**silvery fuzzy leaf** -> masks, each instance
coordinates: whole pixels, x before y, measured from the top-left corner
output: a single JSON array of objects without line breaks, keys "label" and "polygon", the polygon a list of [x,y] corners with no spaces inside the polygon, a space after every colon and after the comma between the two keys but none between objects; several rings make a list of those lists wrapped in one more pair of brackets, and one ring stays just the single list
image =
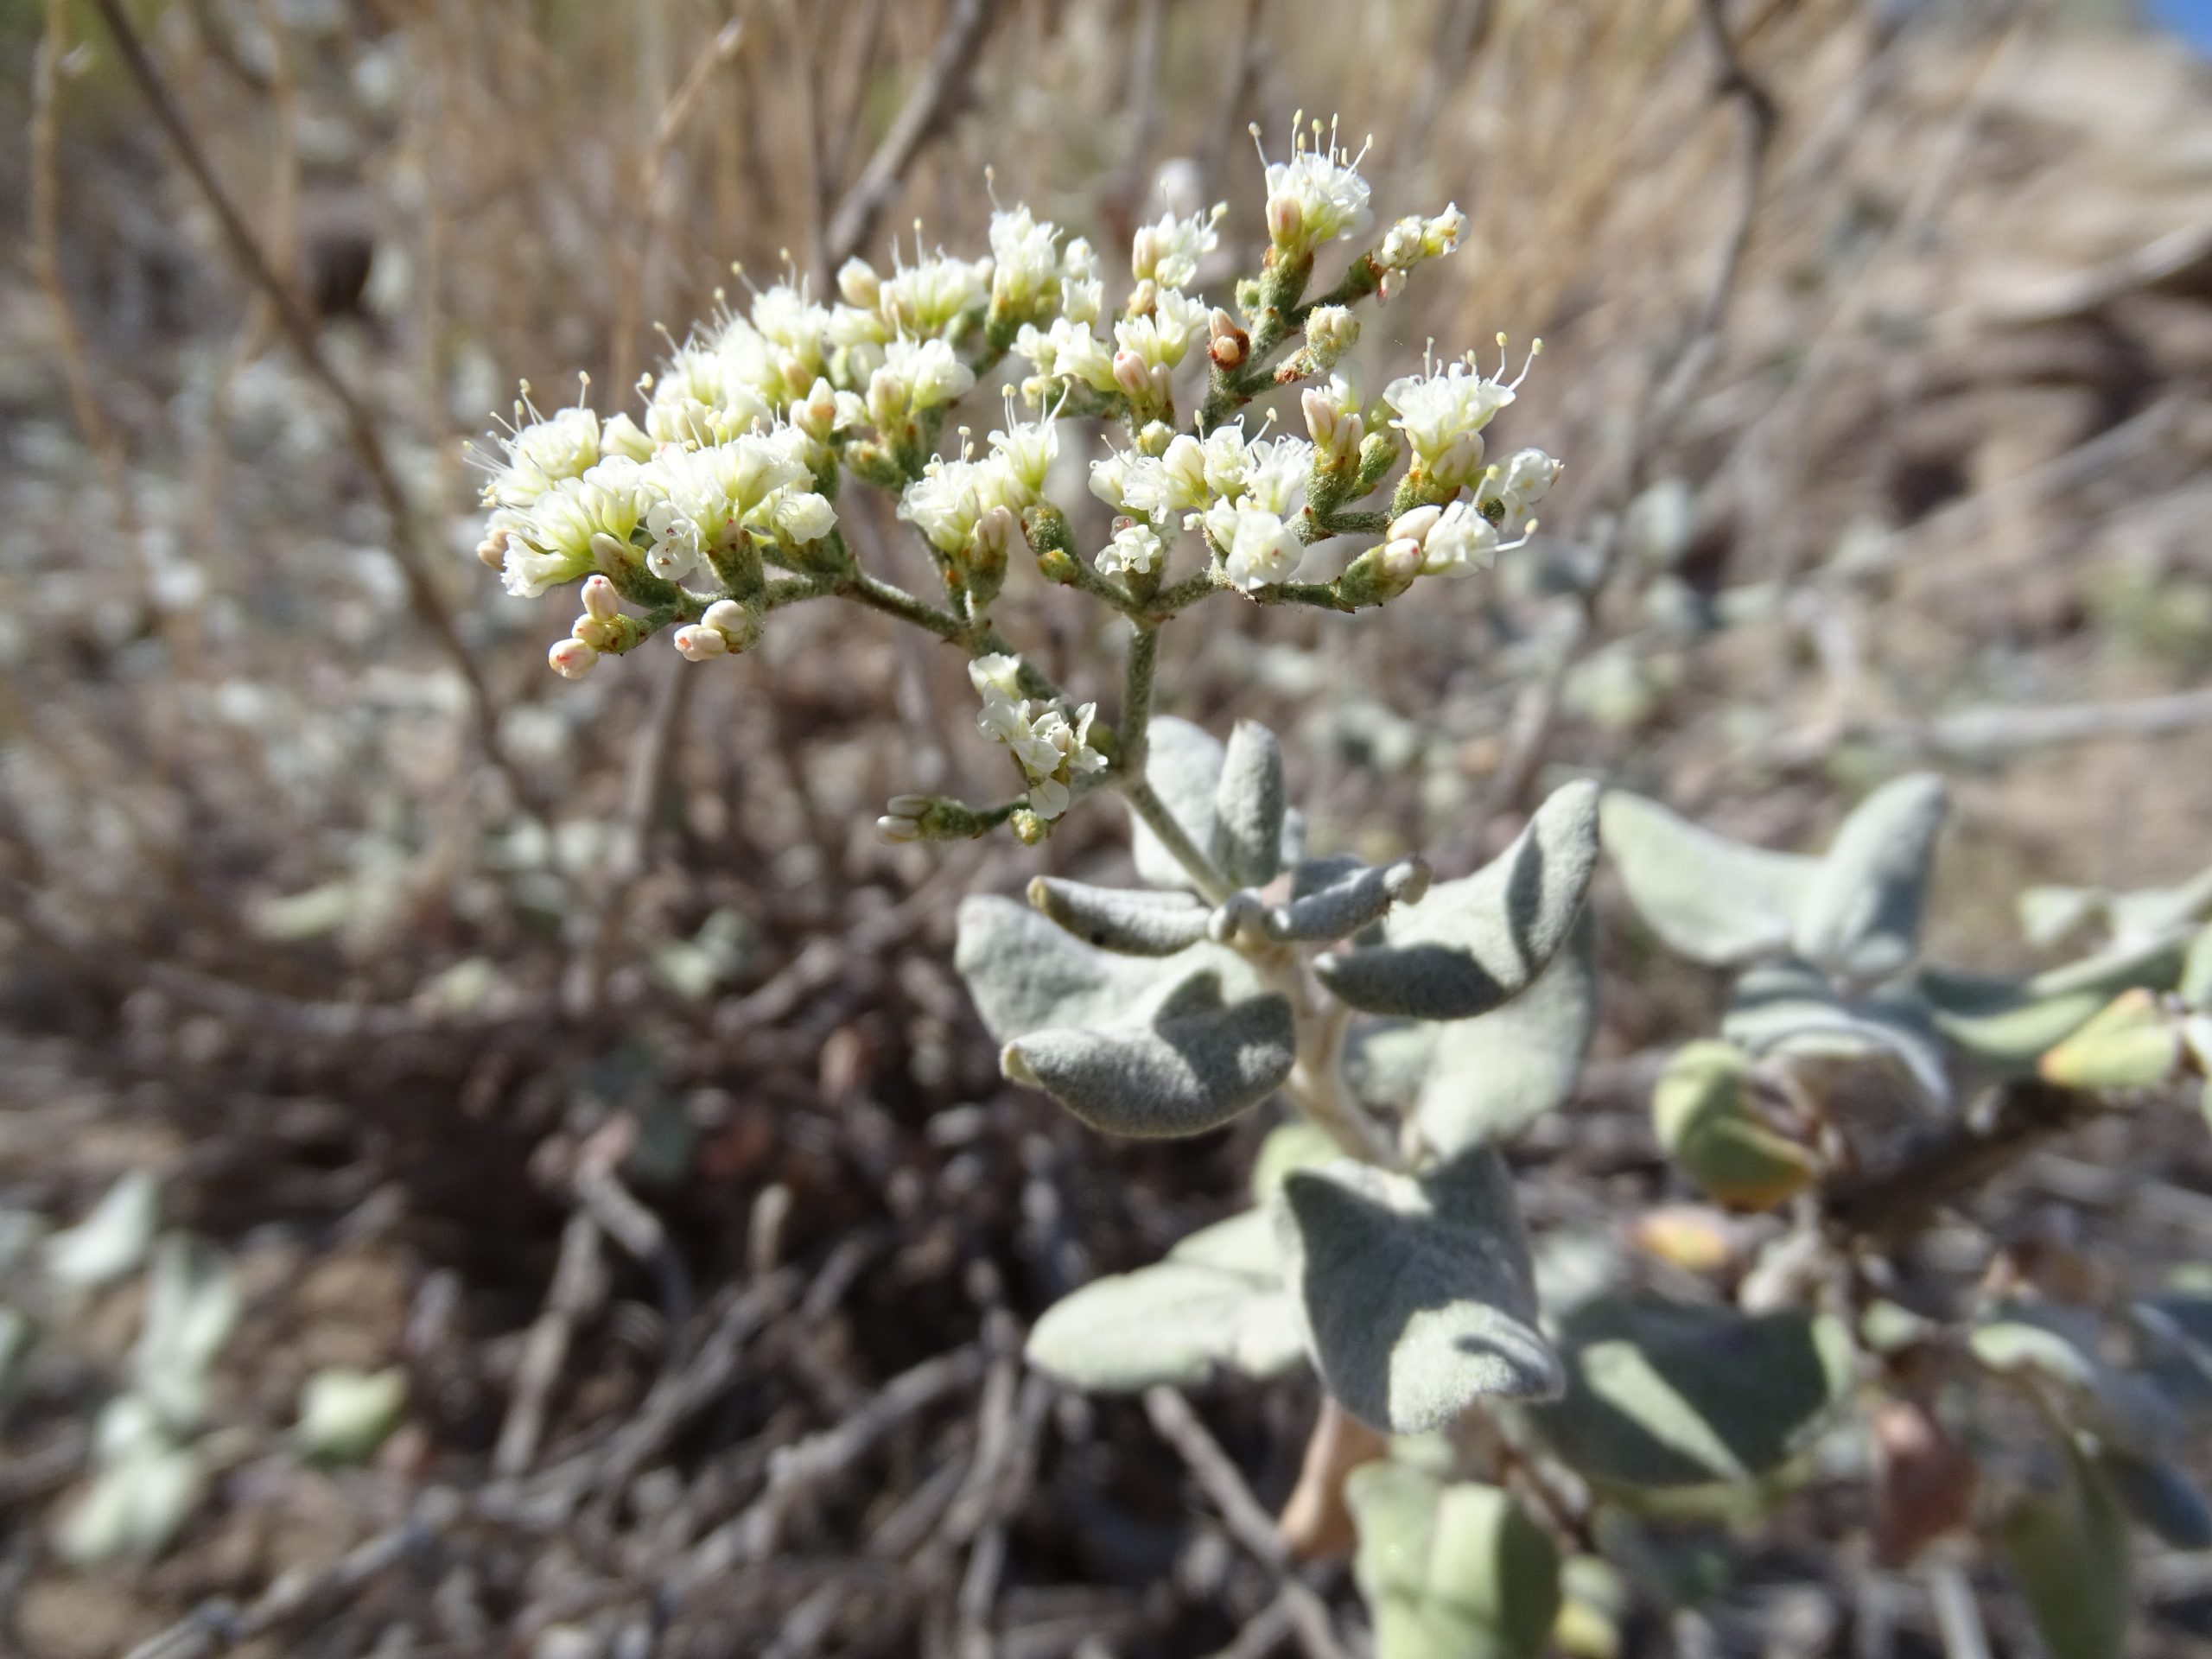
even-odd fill
[{"label": "silvery fuzzy leaf", "polygon": [[1950,1096],[1942,1048],[1930,1027],[1927,1009],[1916,995],[1905,989],[1885,989],[1854,1002],[1846,1001],[1821,975],[1803,963],[1789,962],[1751,969],[1736,983],[1722,1025],[1720,1036],[1755,1054],[1855,1061],[1877,1058],[1892,1064],[1933,1102],[1945,1102]]},{"label": "silvery fuzzy leaf", "polygon": [[[1145,779],[1197,848],[1211,852],[1216,843],[1217,819],[1214,802],[1225,755],[1225,745],[1199,727],[1172,716],[1156,716],[1149,723]],[[1131,811],[1132,849],[1137,870],[1141,879],[1157,887],[1187,889],[1192,881],[1181,865],[1137,815]]]},{"label": "silvery fuzzy leaf", "polygon": [[1342,878],[1310,891],[1268,913],[1268,931],[1274,938],[1306,942],[1326,942],[1349,938],[1382,920],[1395,904],[1418,902],[1427,892],[1431,873],[1423,860],[1410,857],[1386,867],[1370,867],[1356,862]]},{"label": "silvery fuzzy leaf", "polygon": [[149,1275],[145,1315],[132,1363],[137,1393],[177,1429],[196,1428],[205,1414],[208,1372],[235,1328],[243,1305],[240,1289],[227,1257],[212,1244],[188,1235],[170,1234],[157,1243]]},{"label": "silvery fuzzy leaf", "polygon": [[1540,807],[1525,830],[1502,855],[1471,876],[1433,886],[1419,903],[1398,907],[1382,925],[1387,944],[1324,956],[1315,963],[1316,972],[1340,999],[1365,1012],[1423,1019],[1455,1020],[1484,1014],[1526,989],[1565,942],[1582,905],[1597,855],[1597,788],[1581,781],[1559,789]]},{"label": "silvery fuzzy leaf", "polygon": [[2045,1052],[2073,1034],[2121,992],[2136,988],[2163,991],[2175,988],[2183,969],[2183,946],[2170,940],[2113,950],[2021,979],[1992,978],[1932,967],[1921,969],[1915,981],[1937,1033],[1979,1060],[2007,1073],[2024,1073]]},{"label": "silvery fuzzy leaf", "polygon": [[2086,1422],[2108,1446],[2143,1458],[2164,1457],[2171,1448],[2181,1429],[2177,1410],[2150,1378],[2107,1365],[2100,1352],[2101,1330],[2094,1312],[2047,1301],[2006,1303],[1974,1329],[1967,1341],[1976,1360],[1998,1372],[2031,1372],[2063,1388],[2074,1396]]},{"label": "silvery fuzzy leaf", "polygon": [[1104,1133],[1142,1139],[1195,1135],[1219,1127],[1266,1099],[1288,1076],[1295,1061],[1296,1032],[1288,999],[1272,992],[1224,1005],[1216,979],[1204,973],[1185,983],[1146,1027],[1045,1029],[1027,1033],[1005,1046],[1001,1065],[1008,1078],[1045,1090],[1085,1122]]},{"label": "silvery fuzzy leaf", "polygon": [[404,1369],[395,1366],[373,1374],[341,1367],[327,1368],[312,1375],[302,1386],[295,1440],[302,1452],[311,1459],[333,1463],[359,1463],[371,1456],[398,1424],[405,1406],[408,1378]]},{"label": "silvery fuzzy leaf", "polygon": [[60,1554],[74,1566],[88,1567],[122,1558],[148,1559],[159,1554],[172,1541],[203,1496],[207,1471],[195,1449],[149,1444],[127,1457],[105,1465],[60,1524],[54,1541]]},{"label": "silvery fuzzy leaf", "polygon": [[1604,849],[1638,914],[1672,952],[1711,966],[1735,966],[1787,949],[1795,918],[1821,866],[1817,859],[1755,848],[1713,833],[1647,799],[1617,790],[1605,791],[1600,810]]},{"label": "silvery fuzzy leaf", "polygon": [[1440,1040],[1456,1024],[1421,1020],[1393,1020],[1357,1025],[1347,1039],[1344,1064],[1345,1079],[1363,1104],[1401,1112],[1408,1111],[1429,1070]]},{"label": "silvery fuzzy leaf", "polygon": [[2041,948],[2055,945],[2107,909],[2109,895],[2098,889],[2054,885],[2037,885],[2022,890],[2015,902],[2021,931],[2029,943]]},{"label": "silvery fuzzy leaf", "polygon": [[1286,798],[1282,754],[1275,734],[1257,721],[1238,721],[1227,744],[1214,798],[1218,861],[1233,886],[1258,888],[1273,880],[1281,866]]},{"label": "silvery fuzzy leaf", "polygon": [[2212,918],[2212,867],[2172,887],[2143,889],[2110,895],[2107,908],[2116,944],[2128,944],[2166,938]]},{"label": "silvery fuzzy leaf", "polygon": [[1302,1310],[1310,1350],[1325,1385],[1352,1414],[1382,1433],[1418,1433],[1446,1426],[1478,1396],[1537,1398],[1555,1395],[1562,1382],[1557,1359],[1540,1333],[1529,1255],[1509,1173],[1493,1152],[1482,1148],[1415,1177],[1345,1160],[1294,1173],[1284,1181],[1279,1221],[1287,1278]]},{"label": "silvery fuzzy leaf", "polygon": [[1205,938],[1209,910],[1189,893],[1103,887],[1041,875],[1033,880],[1027,892],[1031,906],[1085,944],[1115,953],[1143,957],[1165,957],[1187,949]]},{"label": "silvery fuzzy leaf", "polygon": [[1378,1460],[1354,1470],[1345,1482],[1345,1498],[1358,1528],[1354,1577],[1375,1620],[1376,1659],[1536,1659],[1547,1650],[1561,1599],[1560,1556],[1549,1535],[1529,1518],[1509,1494],[1496,1486],[1446,1482],[1404,1463]]},{"label": "silvery fuzzy leaf", "polygon": [[65,1285],[81,1289],[97,1288],[131,1272],[143,1261],[159,1224],[159,1188],[155,1177],[146,1170],[132,1170],[118,1179],[80,1224],[47,1237],[43,1258],[48,1273]]},{"label": "silvery fuzzy leaf", "polygon": [[1282,1292],[1272,1224],[1264,1212],[1253,1210],[1192,1234],[1155,1266],[1095,1281],[1054,1304],[1033,1327],[1026,1351],[1033,1365],[1079,1388],[1102,1391],[1134,1391],[1157,1385],[1193,1386],[1224,1369],[1261,1378],[1281,1375],[1304,1357],[1302,1338],[1291,1301]]},{"label": "silvery fuzzy leaf", "polygon": [[1232,998],[1258,988],[1259,979],[1237,953],[1205,943],[1164,958],[1141,960],[1089,947],[1026,904],[995,895],[971,895],[961,902],[956,960],[988,1031],[1001,1042],[1045,1027],[1083,1027],[1145,1021],[1156,1007],[1196,975],[1212,974]]},{"label": "silvery fuzzy leaf", "polygon": [[1731,1043],[1700,1040],[1675,1051],[1653,1090],[1654,1132],[1670,1159],[1714,1201],[1738,1210],[1769,1210],[1805,1188],[1818,1174],[1818,1166],[1804,1147],[1767,1125],[1752,1104],[1751,1056]]},{"label": "silvery fuzzy leaf", "polygon": [[1935,842],[1948,811],[1948,791],[1941,778],[1929,772],[1897,778],[1874,791],[1843,821],[1798,909],[1792,938],[1796,954],[1830,971],[1861,982],[1884,977],[1904,969],[1916,954]]},{"label": "silvery fuzzy leaf", "polygon": [[1525,993],[1484,1015],[1442,1026],[1414,1106],[1415,1122],[1427,1143],[1448,1158],[1471,1147],[1507,1141],[1572,1096],[1595,1027],[1598,1008],[1594,922],[1586,911],[1568,941]]},{"label": "silvery fuzzy leaf", "polygon": [[1535,1409],[1533,1418],[1554,1451],[1571,1466],[1600,1486],[1656,1489],[1750,1482],[1787,1463],[1847,1391],[1849,1377],[1848,1344],[1840,1328],[1798,1310],[1748,1316],[1731,1308],[1688,1306],[1640,1294],[1599,1297],[1585,1303],[1561,1322],[1568,1381],[1565,1399]]},{"label": "silvery fuzzy leaf", "polygon": [[1997,1538],[2050,1659],[2118,1659],[2125,1651],[2133,1600],[2131,1553],[2125,1510],[2101,1471],[2075,1447],[2068,1446],[2056,1491],[2031,1494],[2021,1501],[1999,1527]]},{"label": "silvery fuzzy leaf", "polygon": [[2141,1459],[2112,1448],[2103,1448],[2095,1458],[2097,1466],[2118,1499],[2139,1523],[2172,1548],[2191,1551],[2212,1548],[2212,1505],[2189,1476],[2170,1461],[2161,1459]]},{"label": "silvery fuzzy leaf", "polygon": [[[1222,787],[1228,750],[1220,741],[1192,723],[1170,716],[1156,716],[1150,723],[1145,778],[1195,846],[1222,864],[1228,861],[1225,833],[1217,807],[1217,791]],[[1188,890],[1192,882],[1181,865],[1133,810],[1131,817],[1133,855],[1140,878],[1156,887]],[[1304,824],[1300,814],[1287,810],[1279,816],[1277,867],[1303,857]]]}]

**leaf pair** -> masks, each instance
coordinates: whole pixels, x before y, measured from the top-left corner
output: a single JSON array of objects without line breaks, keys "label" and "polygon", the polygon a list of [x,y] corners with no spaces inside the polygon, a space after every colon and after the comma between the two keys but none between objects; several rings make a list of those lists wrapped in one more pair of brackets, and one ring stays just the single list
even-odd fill
[{"label": "leaf pair", "polygon": [[1106,1133],[1147,1137],[1190,1135],[1217,1127],[1266,1098],[1288,1075],[1295,1058],[1295,1032],[1287,1001],[1262,988],[1249,966],[1236,952],[1201,942],[1154,958],[1116,954],[1087,946],[1044,914],[1007,899],[974,895],[962,905],[956,959],[988,1030],[1006,1046],[1002,1060],[1009,1076],[1048,1091],[1083,1120]]},{"label": "leaf pair", "polygon": [[[1255,721],[1239,721],[1227,745],[1192,723],[1163,715],[1149,722],[1145,779],[1194,846],[1212,859],[1236,887],[1264,886],[1300,855],[1300,828],[1287,807],[1281,749],[1274,734]],[[1188,871],[1138,814],[1132,812],[1133,852],[1140,877],[1158,887],[1187,890],[1192,884]]]},{"label": "leaf pair", "polygon": [[1039,1367],[1085,1389],[1121,1389],[1196,1382],[1221,1370],[1269,1376],[1306,1352],[1332,1393],[1359,1420],[1384,1433],[1416,1433],[1447,1426],[1479,1396],[1548,1397],[1561,1386],[1558,1361],[1537,1329],[1533,1275],[1509,1174],[1494,1154],[1483,1149],[1415,1178],[1344,1160],[1304,1165],[1312,1149],[1300,1147],[1265,1206],[1191,1236],[1158,1265],[1087,1285],[1049,1310],[1033,1332],[1028,1355]]},{"label": "leaf pair", "polygon": [[1561,1459],[1597,1485],[1615,1489],[1668,1489],[1751,1481],[1781,1468],[1842,1396],[1848,1382],[1847,1344],[1839,1326],[1798,1311],[1747,1316],[1731,1308],[1689,1306],[1641,1295],[1595,1297],[1566,1317],[1560,1332],[1568,1378],[1566,1397],[1532,1414],[1542,1434]]},{"label": "leaf pair", "polygon": [[1916,955],[1935,841],[1948,811],[1948,793],[1940,778],[1922,772],[1896,779],[1874,791],[1844,820],[1824,857],[1783,854],[1745,845],[1695,825],[1656,804],[1622,791],[1608,791],[1602,808],[1602,835],[1606,850],[1640,915],[1675,953],[1713,966],[1735,966],[1790,953],[1840,978],[1863,982],[1885,978],[1906,967]]}]

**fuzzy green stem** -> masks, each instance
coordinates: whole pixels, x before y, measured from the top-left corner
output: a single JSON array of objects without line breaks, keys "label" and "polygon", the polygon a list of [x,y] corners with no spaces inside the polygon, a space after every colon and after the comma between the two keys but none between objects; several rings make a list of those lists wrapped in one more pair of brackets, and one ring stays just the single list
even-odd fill
[{"label": "fuzzy green stem", "polygon": [[1120,765],[1131,774],[1142,775],[1148,754],[1148,731],[1159,646],[1157,626],[1138,620],[1134,625],[1125,669]]},{"label": "fuzzy green stem", "polygon": [[931,631],[946,640],[963,641],[969,631],[968,625],[948,612],[938,609],[899,588],[861,571],[855,571],[839,583],[839,590],[862,604]]}]

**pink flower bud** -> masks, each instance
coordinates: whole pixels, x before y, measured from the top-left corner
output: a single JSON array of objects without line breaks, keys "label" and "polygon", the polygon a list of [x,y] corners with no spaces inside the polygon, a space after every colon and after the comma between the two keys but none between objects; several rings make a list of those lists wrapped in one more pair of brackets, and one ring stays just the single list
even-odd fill
[{"label": "pink flower bud", "polygon": [[1266,220],[1271,241],[1279,247],[1296,247],[1303,226],[1303,213],[1295,196],[1283,194],[1271,197],[1266,204]]},{"label": "pink flower bud", "polygon": [[699,625],[689,625],[677,630],[672,639],[676,647],[690,662],[703,662],[727,653],[729,645],[722,634],[713,628]]},{"label": "pink flower bud", "polygon": [[1399,538],[1389,542],[1383,548],[1380,563],[1382,573],[1393,582],[1410,582],[1420,572],[1423,551],[1420,543],[1409,538]]},{"label": "pink flower bud", "polygon": [[620,612],[619,594],[610,579],[603,574],[594,574],[587,578],[582,586],[582,598],[586,613],[592,618],[603,622],[613,620]]},{"label": "pink flower bud", "polygon": [[549,665],[563,677],[571,680],[582,680],[595,665],[599,654],[592,646],[573,637],[556,641],[548,652]]},{"label": "pink flower bud", "polygon": [[1417,547],[1425,541],[1428,534],[1443,515],[1443,507],[1439,505],[1429,505],[1414,508],[1401,515],[1389,524],[1388,533],[1393,542],[1402,540],[1410,542]]},{"label": "pink flower bud", "polygon": [[1132,399],[1144,399],[1149,396],[1152,385],[1148,366],[1142,357],[1134,351],[1124,348],[1116,352],[1112,361],[1112,373],[1116,385]]}]

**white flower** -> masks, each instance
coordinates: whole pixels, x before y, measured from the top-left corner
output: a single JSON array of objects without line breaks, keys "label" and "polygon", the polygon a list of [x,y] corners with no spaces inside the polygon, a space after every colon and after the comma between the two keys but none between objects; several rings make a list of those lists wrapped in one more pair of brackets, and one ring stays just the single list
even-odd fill
[{"label": "white flower", "polygon": [[805,467],[775,435],[750,433],[721,444],[693,450],[668,450],[655,461],[650,470],[677,517],[690,521],[694,540],[702,549],[733,544],[741,528],[768,528],[772,521],[766,510],[777,493],[808,480]]},{"label": "white flower", "polygon": [[873,311],[879,306],[881,286],[880,280],[872,266],[863,258],[853,255],[840,267],[836,276],[839,293],[849,306],[862,311]]},{"label": "white flower", "polygon": [[[1421,573],[1454,578],[1464,577],[1493,566],[1501,545],[1497,531],[1465,500],[1456,500],[1445,508],[1420,539],[1422,550]],[[1395,537],[1402,520],[1391,527]]]},{"label": "white flower", "polygon": [[1175,513],[1199,511],[1211,500],[1205,452],[1198,441],[1187,435],[1179,435],[1158,459],[1135,454],[1128,457],[1122,487],[1123,511],[1158,521]]},{"label": "white flower", "polygon": [[1131,267],[1133,277],[1140,283],[1149,280],[1166,289],[1183,289],[1195,279],[1201,259],[1218,246],[1217,222],[1227,212],[1227,203],[1220,203],[1209,213],[1179,219],[1171,213],[1138,229],[1132,240]]},{"label": "white flower", "polygon": [[1182,361],[1191,343],[1207,329],[1207,307],[1173,289],[1162,289],[1156,295],[1154,309],[1145,315],[1122,319],[1115,324],[1115,336],[1121,349],[1135,352],[1148,367],[1173,368]]},{"label": "white flower", "polygon": [[1301,396],[1301,407],[1310,436],[1321,454],[1332,459],[1357,452],[1364,435],[1364,423],[1351,386],[1341,376],[1332,376],[1326,387],[1309,387]]},{"label": "white flower", "polygon": [[1284,517],[1295,516],[1304,506],[1306,486],[1313,461],[1313,445],[1303,440],[1287,436],[1252,441],[1246,448],[1241,505],[1255,505]]},{"label": "white flower", "polygon": [[643,470],[637,463],[618,459],[602,462],[580,478],[563,480],[541,496],[507,538],[502,569],[506,591],[518,597],[538,597],[551,587],[582,578],[594,569],[601,537],[626,549],[641,518],[647,493],[639,485]]},{"label": "white flower", "polygon": [[1033,422],[1021,423],[1011,420],[1012,406],[1009,394],[1007,429],[989,433],[988,441],[994,455],[1001,462],[1004,492],[1001,499],[1011,508],[1033,505],[1040,497],[1050,469],[1059,451],[1054,415],[1048,413]]},{"label": "white flower", "polygon": [[1203,474],[1208,491],[1215,496],[1234,496],[1243,484],[1247,460],[1247,448],[1241,421],[1220,427],[1209,433],[1202,443]]},{"label": "white flower", "polygon": [[1262,507],[1219,501],[1205,513],[1205,531],[1224,556],[1225,573],[1232,584],[1246,591],[1292,579],[1303,562],[1306,549],[1281,515]]},{"label": "white flower", "polygon": [[828,537],[835,528],[836,517],[833,505],[818,493],[792,489],[779,493],[772,506],[772,522],[782,538],[795,543],[809,543]]},{"label": "white flower", "polygon": [[[1480,433],[1499,410],[1511,403],[1528,368],[1512,381],[1484,377],[1469,355],[1436,372],[1402,378],[1386,387],[1383,398],[1397,413],[1390,423],[1402,433],[1427,481],[1441,491],[1471,482],[1481,466],[1483,448]],[[1530,362],[1541,347],[1540,341],[1531,351]]]},{"label": "white flower", "polygon": [[898,516],[914,524],[933,547],[948,555],[962,554],[969,545],[983,515],[1001,505],[1017,510],[1022,504],[1020,484],[1011,477],[1005,459],[996,454],[982,461],[932,459],[921,478],[908,485],[901,496]]},{"label": "white flower", "polygon": [[1060,263],[1058,226],[1036,219],[1026,205],[1018,205],[1014,210],[993,213],[988,232],[993,256],[992,303],[1014,315],[1032,315],[1042,310],[1057,297]]},{"label": "white flower", "polygon": [[1128,504],[1127,492],[1132,469],[1142,458],[1131,453],[1110,450],[1106,457],[1093,460],[1090,465],[1089,488],[1095,496],[1119,512],[1135,512],[1140,511]]},{"label": "white flower", "polygon": [[602,423],[600,438],[601,451],[603,455],[624,458],[643,462],[651,459],[658,446],[651,436],[626,414],[619,413],[609,417]]},{"label": "white flower", "polygon": [[1034,324],[1024,324],[1017,335],[1014,352],[1032,363],[1039,377],[1046,380],[1077,379],[1102,392],[1116,391],[1111,351],[1084,323],[1063,315],[1041,332]]},{"label": "white flower", "polygon": [[1386,270],[1404,270],[1426,259],[1439,257],[1455,251],[1465,236],[1469,221],[1453,203],[1440,214],[1427,219],[1411,214],[1397,220],[1384,238],[1376,255],[1376,263]]},{"label": "white flower", "polygon": [[1112,575],[1133,573],[1144,575],[1152,572],[1163,556],[1164,550],[1160,537],[1147,524],[1131,524],[1116,531],[1108,546],[1099,551],[1095,561],[1096,568],[1103,574]]},{"label": "white flower", "polygon": [[1563,469],[1563,463],[1537,448],[1525,448],[1512,454],[1503,464],[1488,468],[1476,490],[1478,505],[1503,536],[1517,535],[1530,523],[1531,510],[1544,499]]},{"label": "white flower", "polygon": [[645,427],[652,442],[705,445],[722,442],[772,422],[774,411],[769,398],[750,377],[760,365],[747,355],[692,345],[678,349],[655,384]]},{"label": "white flower", "polygon": [[[498,439],[507,459],[492,468],[481,495],[486,505],[510,509],[526,509],[560,481],[579,478],[601,458],[602,435],[598,416],[588,407],[572,406],[522,425]],[[517,417],[535,413],[524,401],[516,407]]]},{"label": "white flower", "polygon": [[[974,372],[959,359],[950,344],[940,337],[919,340],[903,338],[892,340],[885,349],[885,364],[876,377],[892,376],[905,407],[915,412],[957,400],[974,387]],[[871,385],[871,402],[876,394]]]},{"label": "white flower", "polygon": [[1019,658],[1008,653],[994,653],[974,658],[969,664],[969,676],[976,690],[986,701],[1019,701]]},{"label": "white flower", "polygon": [[1267,191],[1267,222],[1274,247],[1291,256],[1303,256],[1335,239],[1358,234],[1370,223],[1370,188],[1356,169],[1366,149],[1350,156],[1340,149],[1332,124],[1326,149],[1319,149],[1320,130],[1317,120],[1310,140],[1294,123],[1292,157],[1285,163],[1267,163],[1262,151]]},{"label": "white flower", "polygon": [[990,260],[964,261],[939,252],[910,267],[898,264],[892,277],[881,284],[879,308],[883,319],[899,331],[918,336],[950,335],[969,315],[981,310],[988,301],[992,266]]}]

